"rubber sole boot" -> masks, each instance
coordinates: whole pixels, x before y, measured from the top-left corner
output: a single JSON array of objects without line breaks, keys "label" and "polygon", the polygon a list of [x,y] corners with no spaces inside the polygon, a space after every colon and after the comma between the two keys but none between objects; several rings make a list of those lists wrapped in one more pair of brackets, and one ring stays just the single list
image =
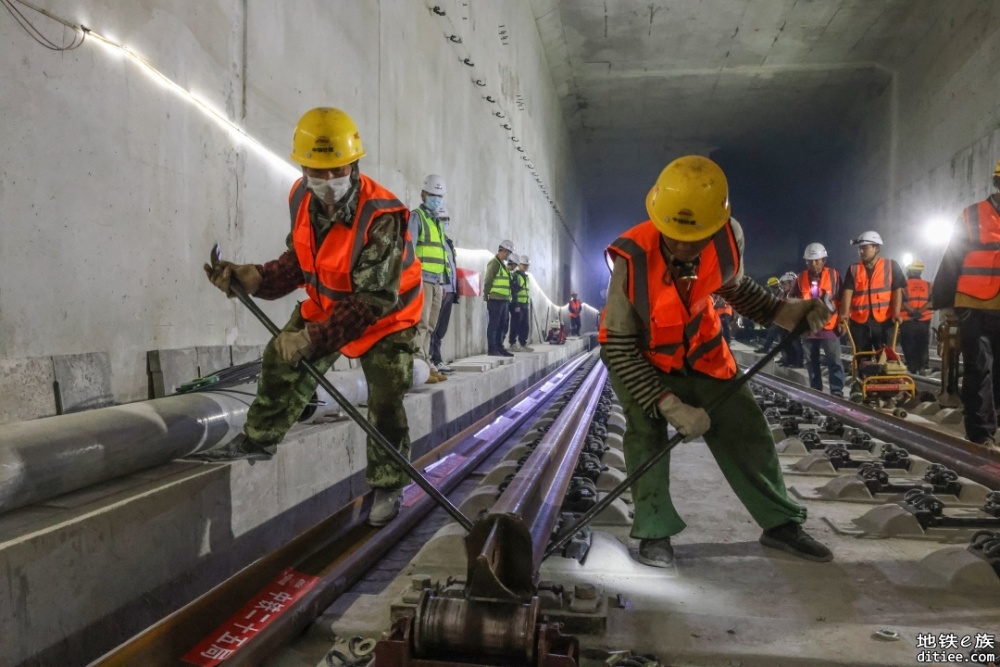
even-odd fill
[{"label": "rubber sole boot", "polygon": [[398,489],[380,489],[374,490],[374,499],[369,514],[367,522],[370,526],[377,527],[383,527],[389,523],[398,516],[400,510],[402,491]]},{"label": "rubber sole boot", "polygon": [[828,562],[833,560],[833,555],[830,549],[807,534],[802,528],[800,524],[790,522],[762,532],[759,542],[766,547],[777,549],[801,558],[817,562]]},{"label": "rubber sole boot", "polygon": [[640,563],[649,566],[661,568],[670,568],[674,567],[674,553],[669,536],[664,538],[648,539],[641,539],[640,542],[636,559]]}]

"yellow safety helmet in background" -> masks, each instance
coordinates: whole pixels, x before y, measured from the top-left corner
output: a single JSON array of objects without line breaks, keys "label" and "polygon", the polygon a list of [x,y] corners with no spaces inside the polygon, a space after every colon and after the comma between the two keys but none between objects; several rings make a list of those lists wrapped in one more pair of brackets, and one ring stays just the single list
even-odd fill
[{"label": "yellow safety helmet in background", "polygon": [[995,167],[993,174],[994,177],[1000,177],[1000,161],[999,159]]},{"label": "yellow safety helmet in background", "polygon": [[730,208],[727,179],[721,168],[710,159],[700,156],[685,156],[672,161],[661,173],[646,199],[646,206],[650,219],[661,233],[669,238],[686,242],[694,242],[709,238],[727,222],[730,216]]},{"label": "yellow safety helmet in background", "polygon": [[290,157],[293,161],[303,166],[318,169],[330,169],[344,166],[353,163],[365,155],[358,129],[351,117],[342,110],[330,107],[318,107],[306,112],[297,123],[293,138],[293,150]]},{"label": "yellow safety helmet in background", "polygon": [[914,259],[906,268],[908,270],[912,270],[921,272],[925,269],[925,265],[923,261],[918,259]]},{"label": "yellow safety helmet in background", "polygon": [[767,278],[767,287],[777,287],[781,284],[778,278],[774,276]]}]

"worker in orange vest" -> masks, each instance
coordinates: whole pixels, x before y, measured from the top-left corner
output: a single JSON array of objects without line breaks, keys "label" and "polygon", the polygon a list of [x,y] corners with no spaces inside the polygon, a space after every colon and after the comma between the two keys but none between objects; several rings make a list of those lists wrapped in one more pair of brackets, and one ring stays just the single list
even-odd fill
[{"label": "worker in orange vest", "polygon": [[901,267],[893,260],[879,256],[882,243],[881,235],[874,231],[866,231],[850,243],[858,247],[860,261],[850,266],[844,277],[839,317],[839,325],[842,335],[850,331],[857,351],[873,351],[892,344],[893,328],[901,319],[903,290],[906,286],[906,279]]},{"label": "worker in orange vest", "polygon": [[723,331],[723,336],[728,345],[732,343],[732,333],[733,309],[722,297],[716,295],[714,305],[719,316]]},{"label": "worker in orange vest", "polygon": [[994,194],[964,210],[959,218],[935,277],[931,292],[932,307],[942,310],[946,320],[958,322],[961,351],[963,359],[963,378],[961,390],[966,436],[970,441],[996,448],[997,414],[996,405],[1000,400],[1000,391],[997,386],[1000,379],[1000,263],[1000,161],[993,172]]},{"label": "worker in orange vest", "polygon": [[[249,409],[243,433],[223,447],[206,453],[204,459],[225,461],[238,459],[269,460],[289,428],[295,424],[312,397],[318,382],[297,362],[307,358],[320,373],[325,373],[341,355],[359,359],[369,387],[368,409],[372,425],[405,456],[409,457],[410,439],[403,399],[413,380],[414,338],[423,307],[422,274],[407,229],[409,210],[389,191],[359,171],[359,160],[365,153],[356,124],[344,111],[322,106],[304,114],[295,129],[291,159],[302,167],[302,177],[293,184],[289,197],[292,230],[285,251],[278,259],[261,265],[221,262],[204,266],[211,283],[231,297],[234,279],[251,295],[268,300],[284,297],[303,285],[307,297],[296,308],[287,324],[265,347],[256,398]],[[406,475],[368,438],[366,482],[376,492],[367,522],[382,527],[397,516]]]},{"label": "worker in orange vest", "polygon": [[[830,394],[837,397],[843,397],[843,389],[845,382],[845,373],[841,358],[840,341],[837,332],[838,318],[835,316],[819,331],[806,338],[803,342],[804,358],[811,388],[818,391],[823,391],[823,382],[821,368],[821,353],[828,372]],[[803,257],[808,268],[798,275],[798,290],[803,297],[829,299],[835,309],[839,308],[839,298],[841,290],[840,274],[835,268],[827,267],[828,255],[827,249],[820,243],[810,243],[805,249]]]},{"label": "worker in orange vest", "polygon": [[899,336],[905,362],[910,373],[918,374],[928,365],[930,336],[930,325],[933,313],[930,301],[930,283],[920,277],[925,267],[923,261],[916,259],[906,267],[907,286],[904,290],[902,320]]},{"label": "worker in orange vest", "polygon": [[577,295],[577,292],[573,291],[568,302],[568,314],[570,322],[571,331],[571,335],[576,336],[580,336],[581,324],[581,320],[582,304]]},{"label": "worker in orange vest", "polygon": [[[823,327],[832,313],[818,300],[778,300],[744,273],[742,228],[730,215],[727,179],[719,166],[705,157],[688,156],[673,161],[664,169],[646,198],[648,219],[625,232],[606,249],[614,265],[599,333],[603,359],[627,420],[623,440],[626,465],[631,471],[660,449],[669,437],[668,424],[689,440],[703,436],[734,492],[763,530],[761,543],[817,562],[833,559],[830,550],[801,530],[807,511],[787,496],[769,425],[746,385],[709,415],[702,407],[718,395],[739,370],[723,335],[713,296],[720,295],[740,314],[766,326],[774,321],[789,331],[805,320],[813,331]],[[669,487],[670,455],[665,456],[632,486],[634,518],[630,536],[639,540],[637,561],[654,567],[673,566],[671,538],[686,526],[672,504]]]}]

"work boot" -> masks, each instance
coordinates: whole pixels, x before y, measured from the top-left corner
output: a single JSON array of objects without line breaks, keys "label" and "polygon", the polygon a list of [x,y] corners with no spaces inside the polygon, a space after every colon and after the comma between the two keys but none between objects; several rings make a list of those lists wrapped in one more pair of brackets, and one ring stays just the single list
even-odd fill
[{"label": "work boot", "polygon": [[253,466],[257,461],[269,461],[276,452],[276,445],[264,445],[250,438],[245,433],[241,433],[228,443],[226,445],[192,455],[187,458],[210,462],[224,462],[240,460],[246,460]]},{"label": "work boot", "polygon": [[521,345],[520,347],[520,351],[525,352],[534,352],[533,348],[526,345]]},{"label": "work boot", "polygon": [[389,523],[399,514],[401,503],[402,489],[388,489],[378,488],[374,490],[374,498],[367,521],[370,526],[377,527],[385,526]]},{"label": "work boot", "polygon": [[509,344],[509,345],[507,349],[511,351],[512,352],[516,352],[521,350],[521,346],[516,343]]},{"label": "work boot", "polygon": [[788,522],[777,527],[764,530],[760,538],[760,543],[767,547],[781,550],[804,559],[820,562],[827,562],[833,560],[833,555],[830,549],[807,534],[799,524],[794,522]]},{"label": "work boot", "polygon": [[502,348],[498,350],[499,355],[505,357],[513,357],[516,356],[507,350]]},{"label": "work boot", "polygon": [[674,565],[674,553],[669,536],[664,538],[646,539],[640,540],[638,551],[636,558],[638,562],[649,566],[661,568],[672,568]]},{"label": "work boot", "polygon": [[499,350],[500,349],[493,348],[488,351],[488,356],[496,356],[501,357],[506,356],[503,351]]}]

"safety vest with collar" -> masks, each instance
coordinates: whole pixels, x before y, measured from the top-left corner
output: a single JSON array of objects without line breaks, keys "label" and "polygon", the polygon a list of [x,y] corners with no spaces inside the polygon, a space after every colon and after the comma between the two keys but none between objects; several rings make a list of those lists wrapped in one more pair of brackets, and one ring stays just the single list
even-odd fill
[{"label": "safety vest with collar", "polygon": [[835,307],[834,314],[824,327],[824,330],[835,330],[838,324],[839,296],[841,285],[839,273],[835,268],[824,267],[818,279],[813,278],[810,272],[806,270],[799,274],[798,281],[798,287],[803,299],[830,297]]},{"label": "safety vest with collar", "polygon": [[849,270],[853,276],[854,286],[850,307],[850,319],[860,324],[866,323],[871,315],[875,322],[881,323],[887,321],[892,295],[891,287],[892,277],[892,261],[878,257],[870,274],[862,262],[851,265]]},{"label": "safety vest with collar", "polygon": [[[661,247],[661,235],[652,222],[646,221],[627,231],[607,248],[607,253],[613,258],[622,257],[628,265],[628,298],[644,326],[640,339],[640,353],[654,366],[666,372],[673,372],[687,366],[698,372],[720,379],[730,379],[736,374],[737,365],[723,336],[721,321],[714,305],[713,293],[737,275],[741,259],[736,240],[728,221],[712,238],[701,254],[696,280],[692,281],[688,304],[684,303],[674,283],[669,277],[669,268]],[[603,316],[598,339],[603,343],[608,339]]]},{"label": "safety vest with collar", "polygon": [[398,214],[402,216],[405,241],[397,305],[392,311],[367,328],[362,336],[342,347],[340,352],[349,358],[361,357],[377,342],[389,334],[415,326],[419,322],[423,304],[421,265],[416,259],[406,224],[408,209],[390,192],[368,177],[360,174],[360,191],[355,214],[350,226],[334,222],[319,248],[315,248],[315,237],[309,211],[312,195],[301,178],[292,187],[289,198],[293,244],[303,275],[303,287],[310,298],[300,305],[300,312],[307,321],[322,322],[332,315],[338,304],[354,292],[352,273],[366,243],[372,223],[384,214]]},{"label": "safety vest with collar", "polygon": [[487,295],[487,299],[511,301],[511,276],[510,272],[499,258],[495,257],[490,261],[498,263],[498,268]]},{"label": "safety vest with collar", "polygon": [[[925,280],[917,278],[911,278],[907,280],[905,300],[906,305],[913,309],[925,308],[929,301],[930,287],[930,283]],[[931,320],[933,314],[930,310],[926,310],[917,321],[924,322]],[[902,321],[909,321],[912,319],[905,309],[901,314]]]},{"label": "safety vest with collar", "polygon": [[446,272],[447,266],[447,252],[444,245],[444,236],[439,222],[430,216],[422,206],[415,209],[419,219],[419,225],[418,238],[416,244],[416,255],[421,264],[423,273],[435,276],[440,276]]},{"label": "safety vest with collar", "polygon": [[578,318],[582,309],[582,305],[580,299],[570,299],[568,305],[568,313],[569,317],[574,318]]},{"label": "safety vest with collar", "polygon": [[530,302],[529,280],[528,275],[518,271],[514,275],[515,278],[518,284],[518,289],[516,303],[522,304],[526,304]]},{"label": "safety vest with collar", "polygon": [[992,299],[1000,293],[1000,214],[989,199],[966,208],[963,212],[965,230],[970,248],[963,261],[957,284],[957,292],[984,301]]}]

